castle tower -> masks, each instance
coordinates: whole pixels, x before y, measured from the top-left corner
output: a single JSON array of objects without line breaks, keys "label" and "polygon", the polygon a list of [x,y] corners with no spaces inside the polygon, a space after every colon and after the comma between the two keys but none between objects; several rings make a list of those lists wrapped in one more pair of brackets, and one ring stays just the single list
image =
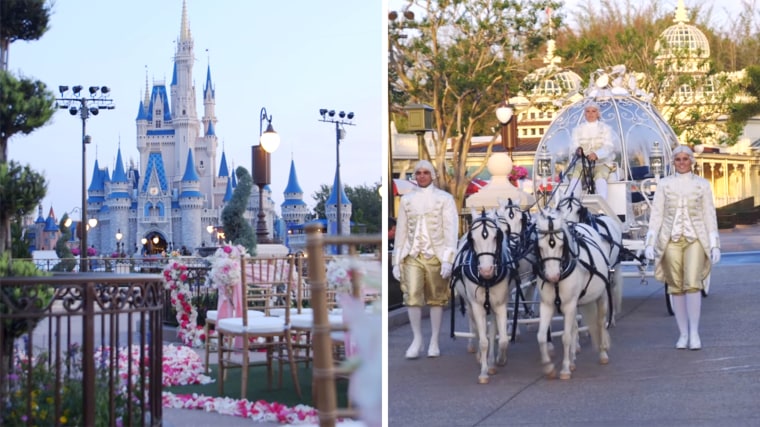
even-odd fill
[{"label": "castle tower", "polygon": [[202,225],[201,211],[203,207],[203,195],[200,191],[200,181],[198,175],[195,170],[195,164],[192,150],[188,149],[187,159],[185,173],[182,179],[182,191],[179,196],[179,205],[182,212],[181,233],[180,240],[185,246],[194,247],[200,246],[202,242],[202,238],[200,232]]},{"label": "castle tower", "polygon": [[[194,43],[188,22],[186,0],[183,0],[180,34],[176,43],[176,49],[174,59],[174,67],[171,85],[171,105],[173,126],[175,134],[172,169],[179,171],[182,169],[180,163],[184,158],[188,148],[195,148],[197,139],[200,134],[200,124],[196,109],[196,95],[192,76],[193,64],[195,59],[194,52]],[[178,182],[180,175],[174,175],[174,180]]]},{"label": "castle tower", "polygon": [[293,225],[303,225],[309,213],[308,205],[303,200],[303,191],[300,186],[297,177],[294,161],[291,160],[290,172],[288,182],[284,192],[284,201],[281,205],[282,218],[286,223],[288,229],[291,229]]},{"label": "castle tower", "polygon": [[[325,211],[328,222],[328,234],[337,235],[338,226],[337,228],[338,221],[341,221],[341,235],[351,235],[350,224],[350,220],[352,212],[352,206],[344,191],[342,185],[338,189],[338,172],[340,171],[336,170],[335,178],[331,193],[325,205]],[[337,205],[339,201],[341,204],[341,218],[337,218]]]},{"label": "castle tower", "polygon": [[[126,175],[122,159],[120,147],[117,152],[117,158],[114,172],[110,184],[110,189],[105,205],[110,215],[109,228],[106,228],[105,220],[101,225],[100,229],[101,237],[101,244],[105,242],[107,247],[101,249],[104,254],[116,249],[116,233],[120,230],[124,236],[122,240],[126,248],[131,248],[135,243],[134,234],[128,229],[129,225],[129,212],[131,205],[132,188]],[[104,236],[103,237],[103,233],[108,233]]]}]

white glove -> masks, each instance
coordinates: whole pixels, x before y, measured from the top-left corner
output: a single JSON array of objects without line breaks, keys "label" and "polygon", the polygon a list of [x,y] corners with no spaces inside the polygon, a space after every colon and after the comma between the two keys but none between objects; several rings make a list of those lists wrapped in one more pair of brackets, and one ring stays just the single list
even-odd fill
[{"label": "white glove", "polygon": [[441,266],[441,277],[447,280],[450,276],[452,271],[452,267],[453,267],[451,263],[444,262]]},{"label": "white glove", "polygon": [[646,258],[650,260],[654,260],[655,256],[654,247],[650,245],[648,246],[646,246],[644,253]]},{"label": "white glove", "polygon": [[398,265],[394,265],[392,271],[393,276],[396,280],[400,281],[401,279],[401,275],[400,266]]},{"label": "white glove", "polygon": [[712,264],[718,264],[721,258],[721,253],[719,248],[715,247],[711,249],[711,260]]}]

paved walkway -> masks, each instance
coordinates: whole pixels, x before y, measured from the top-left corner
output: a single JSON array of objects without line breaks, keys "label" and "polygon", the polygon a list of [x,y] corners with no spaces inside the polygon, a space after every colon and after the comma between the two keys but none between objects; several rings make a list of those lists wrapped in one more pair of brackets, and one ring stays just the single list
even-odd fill
[{"label": "paved walkway", "polygon": [[[760,350],[760,335],[754,331],[752,319],[760,301],[760,225],[721,231],[724,260],[714,268],[710,294],[704,301],[700,329],[703,347],[701,351],[675,350],[674,345],[678,334],[674,319],[667,313],[662,285],[651,278],[645,286],[637,279],[627,279],[624,286],[623,315],[611,331],[610,365],[599,365],[587,337],[583,341],[573,378],[567,381],[546,379],[542,374],[534,330],[527,329],[509,349],[509,361],[485,386],[477,383],[478,366],[472,355],[466,352],[464,339],[449,340],[449,312],[445,314],[440,358],[406,361],[404,353],[411,337],[410,327],[398,319],[388,336],[388,425],[393,426],[653,426],[760,426],[757,397],[760,393],[760,362],[756,361]],[[465,330],[463,318],[456,314],[457,330]],[[429,336],[429,323],[423,320],[423,333]],[[752,251],[737,257],[728,254],[736,251]],[[559,348],[553,359],[557,363],[562,352]]]}]

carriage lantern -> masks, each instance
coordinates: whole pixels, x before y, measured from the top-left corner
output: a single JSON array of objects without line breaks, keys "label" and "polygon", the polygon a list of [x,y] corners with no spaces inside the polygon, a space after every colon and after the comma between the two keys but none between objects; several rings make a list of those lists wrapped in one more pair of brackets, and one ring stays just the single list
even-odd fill
[{"label": "carriage lantern", "polygon": [[554,174],[554,168],[553,159],[552,155],[548,151],[545,144],[540,151],[536,154],[537,174],[543,184],[550,181]]},{"label": "carriage lantern", "polygon": [[658,178],[662,176],[664,171],[663,165],[664,161],[664,158],[662,150],[658,141],[655,141],[649,158],[651,172],[654,177]]}]

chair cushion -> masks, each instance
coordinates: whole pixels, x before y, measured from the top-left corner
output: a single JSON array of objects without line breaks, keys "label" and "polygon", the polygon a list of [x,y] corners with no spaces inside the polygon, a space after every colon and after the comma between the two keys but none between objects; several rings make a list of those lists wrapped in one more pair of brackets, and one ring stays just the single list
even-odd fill
[{"label": "chair cushion", "polygon": [[[299,315],[291,315],[290,318],[292,328],[305,329],[311,329],[313,324],[313,314],[301,314]],[[328,321],[331,327],[339,327],[343,325],[343,316],[340,314],[328,314]]]},{"label": "chair cushion", "polygon": [[[280,317],[285,315],[285,308],[273,308],[269,310],[269,316],[275,316]],[[312,308],[302,308],[300,314],[307,314],[311,315],[313,311]],[[290,309],[291,316],[297,314],[299,314],[296,307]]]},{"label": "chair cushion", "polygon": [[[211,310],[207,311],[206,316],[207,321],[210,321],[215,322],[218,318],[218,310]],[[248,310],[248,318],[250,319],[256,317],[263,317],[264,315],[265,314],[261,311],[255,310]]]},{"label": "chair cushion", "polygon": [[246,333],[253,334],[273,334],[282,332],[288,328],[283,318],[267,316],[257,317],[248,320],[248,325],[244,327],[242,318],[230,318],[220,319],[217,323],[216,330],[223,333],[240,334]]}]

